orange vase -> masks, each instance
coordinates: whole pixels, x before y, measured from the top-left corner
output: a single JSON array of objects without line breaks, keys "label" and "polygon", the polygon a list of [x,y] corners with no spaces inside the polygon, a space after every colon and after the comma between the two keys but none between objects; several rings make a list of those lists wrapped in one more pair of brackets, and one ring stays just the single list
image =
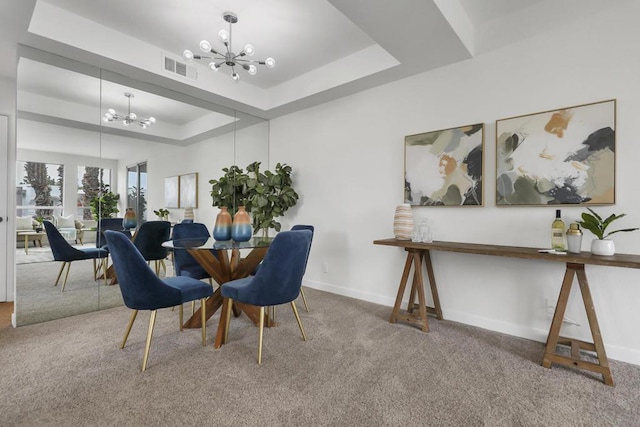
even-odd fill
[{"label": "orange vase", "polygon": [[252,236],[251,220],[244,206],[239,206],[238,210],[234,216],[232,225],[231,230],[231,238],[235,241],[241,242],[248,241]]},{"label": "orange vase", "polygon": [[231,216],[228,211],[226,207],[220,207],[220,211],[216,218],[216,219],[213,231],[213,236],[215,240],[222,241],[231,240],[231,229],[232,221]]}]

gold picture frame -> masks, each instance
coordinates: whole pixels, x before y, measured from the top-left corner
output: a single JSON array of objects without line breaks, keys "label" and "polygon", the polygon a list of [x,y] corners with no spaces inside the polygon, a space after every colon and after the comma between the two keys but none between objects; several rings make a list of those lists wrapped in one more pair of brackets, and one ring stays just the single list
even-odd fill
[{"label": "gold picture frame", "polygon": [[198,206],[198,173],[197,172],[193,173],[185,174],[179,176],[179,207],[182,208],[188,208],[186,207],[197,208]]},{"label": "gold picture frame", "polygon": [[404,148],[405,152],[404,187],[405,203],[415,206],[483,206],[484,152],[484,122],[469,125],[405,136]]},{"label": "gold picture frame", "polygon": [[170,177],[166,177],[164,183],[164,192],[165,208],[178,208],[180,204],[180,193],[179,176],[174,176]]},{"label": "gold picture frame", "polygon": [[496,206],[554,206],[587,204],[592,205],[606,205],[615,204],[615,188],[616,100],[614,99],[496,120]]}]

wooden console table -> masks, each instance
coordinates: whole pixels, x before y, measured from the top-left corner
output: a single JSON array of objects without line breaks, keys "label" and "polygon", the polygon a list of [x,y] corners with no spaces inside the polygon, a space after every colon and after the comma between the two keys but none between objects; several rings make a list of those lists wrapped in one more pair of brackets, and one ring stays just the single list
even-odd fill
[{"label": "wooden console table", "polygon": [[[441,242],[423,243],[392,239],[374,240],[374,244],[392,246],[404,248],[408,253],[396,300],[390,319],[391,324],[401,320],[420,326],[424,332],[428,331],[427,313],[432,313],[442,320],[442,313],[437,293],[437,289],[429,251],[441,251],[540,260],[566,263],[566,268],[555,311],[547,339],[542,365],[550,369],[553,363],[574,367],[602,374],[604,383],[610,386],[614,385],[585,271],[585,264],[640,269],[640,255],[618,254],[611,256],[597,256],[587,252],[563,255],[540,253],[536,248],[452,242]],[[577,277],[593,340],[593,343],[560,336],[560,331],[574,277]],[[435,307],[426,307],[424,289],[421,265],[425,263]],[[412,265],[414,270],[408,308],[406,313],[401,312],[400,307]],[[594,352],[598,363],[583,360],[580,355],[581,349]],[[557,345],[569,346],[570,357],[557,352]],[[417,292],[418,304],[414,304]],[[419,312],[414,314],[416,307]]]}]

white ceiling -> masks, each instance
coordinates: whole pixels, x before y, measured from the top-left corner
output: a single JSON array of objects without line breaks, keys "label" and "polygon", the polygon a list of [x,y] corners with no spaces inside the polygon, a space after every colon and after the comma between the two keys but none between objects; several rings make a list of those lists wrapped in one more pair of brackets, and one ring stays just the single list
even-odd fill
[{"label": "white ceiling", "polygon": [[[556,0],[301,0],[122,0],[97,1],[75,0],[1,0],[0,5],[0,55],[15,55],[16,42],[76,59],[85,51],[125,64],[134,72],[139,69],[162,76],[158,51],[179,58],[184,49],[198,50],[199,40],[208,39],[214,46],[222,46],[217,39],[217,31],[228,26],[221,16],[226,10],[238,14],[239,22],[233,26],[233,47],[235,51],[248,42],[256,48],[256,59],[274,57],[278,66],[271,70],[262,67],[255,77],[241,71],[242,81],[235,85],[223,70],[214,75],[203,65],[197,64],[198,82],[180,81],[213,98],[216,103],[265,118],[273,117],[476,56],[543,31],[549,31],[553,25],[566,25],[580,9],[578,0],[564,0],[561,8]],[[207,114],[199,108],[140,91],[132,103],[141,115],[155,117],[177,125]],[[21,84],[21,90],[80,103],[87,92],[45,69],[26,67],[22,71],[30,73],[29,84]],[[111,105],[123,104],[125,86],[112,85],[112,90],[103,90],[103,99]],[[0,64],[0,75],[15,79],[16,71],[12,65]],[[605,7],[609,2],[626,0],[589,0]],[[146,67],[145,54],[158,69]],[[501,27],[518,30],[502,34]]]}]

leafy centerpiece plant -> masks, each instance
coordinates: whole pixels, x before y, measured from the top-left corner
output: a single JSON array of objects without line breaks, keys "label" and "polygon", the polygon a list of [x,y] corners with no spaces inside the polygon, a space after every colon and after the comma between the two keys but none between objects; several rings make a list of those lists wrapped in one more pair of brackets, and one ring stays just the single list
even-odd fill
[{"label": "leafy centerpiece plant", "polygon": [[117,205],[119,198],[119,194],[114,193],[109,190],[109,185],[103,184],[99,193],[99,195],[90,200],[90,205],[93,216],[97,220],[104,218],[110,218],[119,212]]},{"label": "leafy centerpiece plant", "polygon": [[615,252],[615,247],[612,240],[606,239],[613,234],[621,232],[629,232],[638,230],[638,228],[631,228],[619,229],[607,232],[608,227],[612,222],[627,215],[623,214],[618,215],[612,214],[605,218],[602,217],[590,208],[587,208],[590,213],[581,213],[582,220],[577,222],[584,228],[592,233],[597,237],[592,243],[591,249],[592,253],[599,255],[613,255]]},{"label": "leafy centerpiece plant", "polygon": [[232,217],[237,211],[240,206],[245,206],[246,211],[250,213],[252,217],[253,233],[263,230],[263,236],[267,238],[270,227],[279,232],[282,225],[275,219],[282,216],[290,208],[296,205],[299,197],[293,187],[292,178],[292,168],[285,164],[278,163],[273,171],[266,170],[262,172],[260,168],[261,162],[253,162],[246,167],[246,171],[235,165],[221,170],[225,173],[219,178],[208,181],[212,186],[211,194],[213,206],[227,208]]},{"label": "leafy centerpiece plant", "polygon": [[247,166],[247,171],[252,174],[247,183],[249,198],[252,207],[251,211],[253,218],[253,225],[254,233],[261,229],[263,230],[263,237],[268,237],[268,231],[271,227],[277,231],[281,231],[281,224],[275,219],[282,216],[288,209],[296,205],[299,197],[293,188],[292,177],[292,168],[286,164],[276,163],[275,172],[267,170],[263,173],[260,170],[260,162],[255,162]]}]

